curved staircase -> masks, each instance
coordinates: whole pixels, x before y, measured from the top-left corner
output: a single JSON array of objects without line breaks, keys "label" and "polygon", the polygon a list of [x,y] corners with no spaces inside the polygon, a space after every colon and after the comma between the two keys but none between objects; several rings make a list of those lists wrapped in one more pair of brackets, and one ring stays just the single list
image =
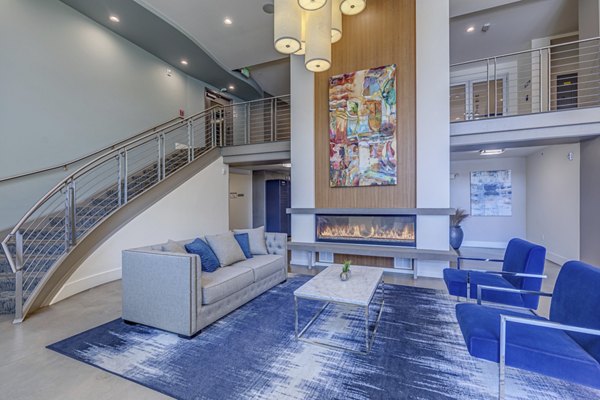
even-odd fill
[{"label": "curved staircase", "polygon": [[[113,149],[109,149],[103,154],[85,165],[60,182],[29,210],[2,242],[2,248],[6,257],[0,260],[0,314],[15,313],[15,322],[19,322],[30,312],[41,305],[40,294],[46,296],[58,288],[48,289],[45,285],[61,285],[75,270],[62,263],[73,263],[69,256],[85,238],[119,210],[135,199],[142,196],[168,178],[192,163],[205,157],[209,159],[218,148],[228,145],[245,145],[289,140],[289,97],[285,96],[223,107],[214,107],[195,115],[164,126],[158,130],[136,137]],[[258,126],[251,121],[261,121]],[[62,274],[58,279],[55,274]]]}]

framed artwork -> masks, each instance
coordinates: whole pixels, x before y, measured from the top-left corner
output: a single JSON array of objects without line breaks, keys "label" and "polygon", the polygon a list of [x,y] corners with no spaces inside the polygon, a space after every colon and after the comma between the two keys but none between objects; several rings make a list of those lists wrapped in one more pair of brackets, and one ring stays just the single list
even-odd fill
[{"label": "framed artwork", "polygon": [[512,191],[511,170],[497,170],[495,171],[477,171],[471,172],[470,181],[471,213],[472,216],[512,216]]},{"label": "framed artwork", "polygon": [[395,185],[397,181],[396,136],[396,65],[390,65],[334,76],[329,79],[329,101],[330,187],[349,187]]}]

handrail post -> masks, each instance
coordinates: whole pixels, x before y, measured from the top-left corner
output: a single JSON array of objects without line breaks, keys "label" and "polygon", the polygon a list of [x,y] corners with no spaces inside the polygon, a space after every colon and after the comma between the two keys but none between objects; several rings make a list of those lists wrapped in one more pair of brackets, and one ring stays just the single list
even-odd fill
[{"label": "handrail post", "polygon": [[118,168],[117,189],[118,204],[119,208],[123,203],[122,184],[122,154],[120,151],[117,157],[118,166],[116,167]]},{"label": "handrail post", "polygon": [[551,65],[551,51],[549,47],[546,51],[547,53],[547,59],[546,66],[547,71],[546,75],[547,79],[547,88],[548,86],[547,95],[548,99],[547,106],[547,111],[551,111],[551,102],[552,98],[551,94],[552,92]]},{"label": "handrail post", "polygon": [[275,133],[276,127],[275,113],[276,107],[276,98],[275,100],[274,98],[270,100],[270,111],[271,121],[271,129],[270,133],[271,133],[270,141],[274,143],[275,139],[276,131]]},{"label": "handrail post", "polygon": [[538,50],[538,71],[537,76],[538,74],[539,88],[539,112],[543,111],[542,107],[543,97],[543,89],[542,68],[542,50]]},{"label": "handrail post", "polygon": [[188,128],[188,147],[187,151],[188,155],[188,163],[189,163],[194,160],[193,152],[194,154],[193,145],[193,125],[191,119],[187,122]]},{"label": "handrail post", "polygon": [[245,144],[250,144],[250,112],[249,103],[246,103],[245,106]]},{"label": "handrail post", "polygon": [[226,117],[225,107],[221,107],[220,110],[220,115],[221,117],[219,121],[221,135],[225,137],[227,133],[226,128],[227,130],[226,121],[225,115]]},{"label": "handrail post", "polygon": [[128,150],[123,151],[123,204],[126,204],[128,201]]},{"label": "handrail post", "polygon": [[68,189],[69,207],[68,206],[69,211],[70,231],[70,245],[75,246],[77,241],[76,232],[76,206],[74,181],[72,181]]},{"label": "handrail post", "polygon": [[15,318],[14,323],[18,323],[22,322],[23,318],[23,237],[21,231],[17,231],[15,235],[16,245],[16,249],[15,260],[16,264],[15,283]]},{"label": "handrail post", "polygon": [[161,179],[161,135],[159,134],[156,139],[157,143],[158,154],[157,163],[157,181],[160,181]]}]

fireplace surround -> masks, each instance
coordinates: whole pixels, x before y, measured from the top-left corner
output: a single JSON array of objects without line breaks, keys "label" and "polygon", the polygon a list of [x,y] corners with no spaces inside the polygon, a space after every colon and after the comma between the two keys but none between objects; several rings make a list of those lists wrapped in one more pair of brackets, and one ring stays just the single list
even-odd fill
[{"label": "fireplace surround", "polygon": [[416,247],[416,215],[380,214],[376,215],[368,214],[361,215],[315,214],[316,221],[315,225],[316,229],[315,237],[317,242],[326,242],[347,243],[400,246]]}]

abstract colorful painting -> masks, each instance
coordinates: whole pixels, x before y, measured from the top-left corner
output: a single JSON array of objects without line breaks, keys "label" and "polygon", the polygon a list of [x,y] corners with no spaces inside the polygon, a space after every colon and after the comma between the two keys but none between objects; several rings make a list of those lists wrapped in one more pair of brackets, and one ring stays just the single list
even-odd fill
[{"label": "abstract colorful painting", "polygon": [[346,187],[392,185],[397,184],[396,133],[396,65],[390,65],[331,77],[329,81],[329,129],[330,151],[330,187]]},{"label": "abstract colorful painting", "polygon": [[470,186],[471,192],[471,216],[512,216],[512,191],[511,170],[498,170],[496,171],[477,171],[471,172]]}]

